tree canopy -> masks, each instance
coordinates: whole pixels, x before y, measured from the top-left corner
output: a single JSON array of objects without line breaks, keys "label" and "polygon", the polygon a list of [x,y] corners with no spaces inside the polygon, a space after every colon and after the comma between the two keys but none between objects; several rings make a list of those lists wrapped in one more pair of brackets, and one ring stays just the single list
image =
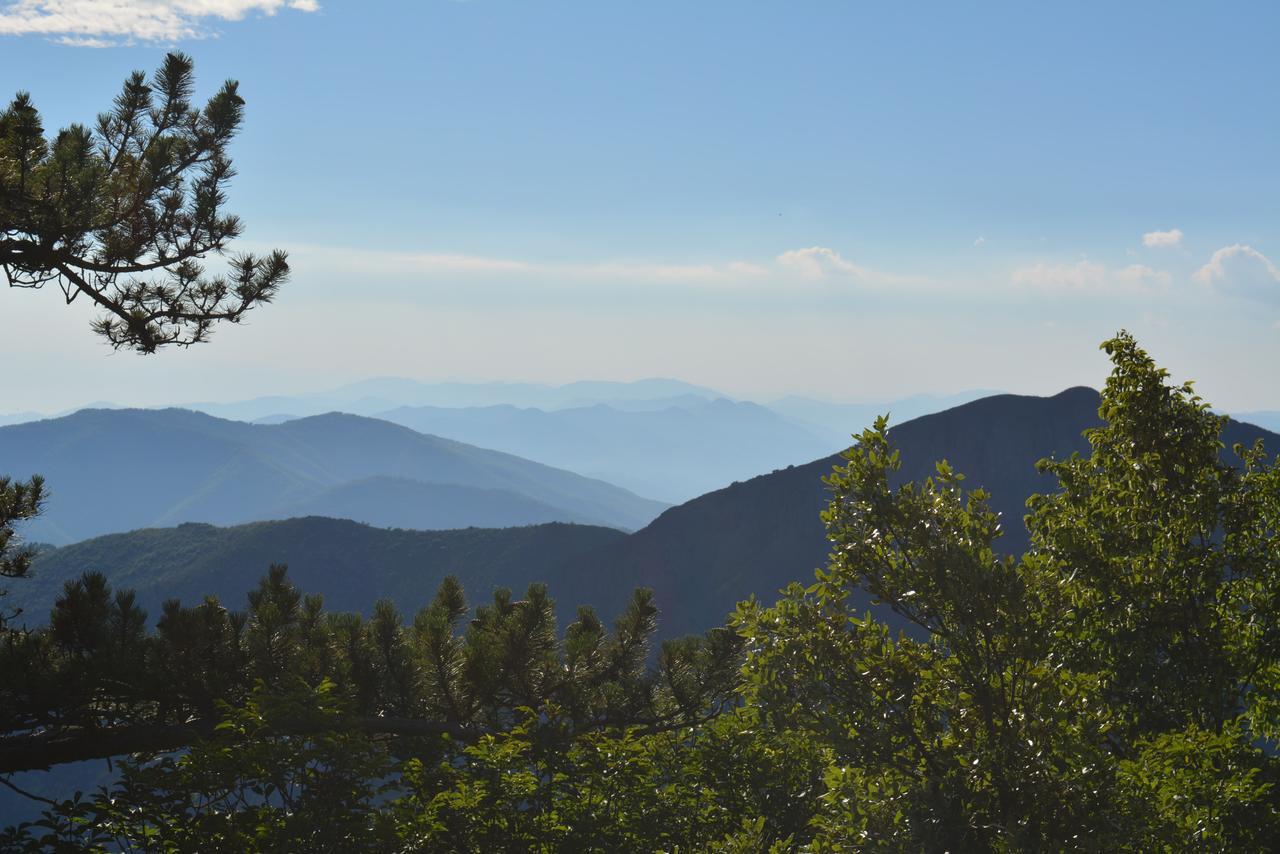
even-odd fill
[{"label": "tree canopy", "polygon": [[[746,604],[738,616],[748,649],[746,699],[782,731],[804,731],[832,751],[822,832],[838,846],[970,850],[1186,850],[1261,850],[1280,836],[1275,752],[1280,705],[1280,472],[1259,446],[1224,450],[1218,437],[1227,419],[1214,415],[1188,384],[1175,386],[1127,334],[1104,343],[1114,365],[1099,407],[1104,426],[1086,432],[1092,453],[1039,464],[1060,487],[1028,501],[1031,549],[1019,558],[998,553],[1002,525],[981,489],[965,491],[961,475],[940,461],[935,478],[891,490],[888,476],[902,464],[883,421],[864,433],[829,480],[834,499],[824,517],[833,546],[830,564],[810,587],[793,586],[774,608]],[[861,586],[917,630],[896,636],[875,615],[850,612],[850,592]]]},{"label": "tree canopy", "polygon": [[285,252],[276,250],[262,257],[246,253],[229,258],[229,271],[218,275],[207,273],[201,260],[211,253],[223,254],[244,228],[239,218],[225,212],[226,186],[235,173],[226,150],[242,124],[244,103],[235,81],[227,81],[202,109],[193,105],[194,77],[192,59],[180,53],[169,53],[149,83],[142,72],[132,73],[109,110],[99,115],[93,127],[76,123],[47,139],[39,113],[28,94],[20,91],[0,116],[0,264],[11,287],[36,288],[55,283],[69,304],[82,295],[103,311],[92,327],[114,347],[149,353],[166,344],[185,346],[207,340],[216,321],[236,322],[256,304],[270,302],[290,274]]},{"label": "tree canopy", "polygon": [[[43,478],[35,477],[23,483],[0,475],[0,578],[22,578],[28,574],[33,554],[30,548],[20,546],[15,525],[35,517],[40,511],[44,495]],[[5,625],[11,614],[5,612],[0,604],[0,634],[4,631]],[[0,597],[5,596],[5,591],[0,588]]]}]

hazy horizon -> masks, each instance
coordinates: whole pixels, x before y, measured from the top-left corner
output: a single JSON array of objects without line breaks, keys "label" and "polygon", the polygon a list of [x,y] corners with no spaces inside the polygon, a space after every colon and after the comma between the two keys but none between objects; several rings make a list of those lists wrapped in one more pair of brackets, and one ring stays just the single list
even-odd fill
[{"label": "hazy horizon", "polygon": [[0,3],[0,76],[10,91],[29,90],[49,133],[106,109],[131,69],[152,72],[174,47],[194,56],[199,99],[233,76],[247,101],[245,125],[230,149],[238,170],[228,204],[249,226],[232,250],[288,249],[295,274],[278,299],[199,347],[146,357],[110,352],[87,330],[93,311],[58,294],[2,288],[0,356],[10,365],[3,410],[59,411],[99,399],[144,406],[321,391],[371,375],[439,380],[565,382],[671,376],[757,402],[792,394],[831,400],[885,400],[987,387],[1040,396],[1104,381],[1108,366],[1097,344],[1125,327],[1178,379],[1190,379],[1222,411],[1280,409],[1280,393],[1262,366],[1280,363],[1279,170],[1280,119],[1266,108],[1275,80],[1269,36],[1280,22],[1280,8],[1254,3],[1183,6],[1087,3],[1063,7],[858,7],[832,2],[759,9],[723,2],[626,6],[486,0],[372,4],[273,0],[125,5],[28,0]]}]

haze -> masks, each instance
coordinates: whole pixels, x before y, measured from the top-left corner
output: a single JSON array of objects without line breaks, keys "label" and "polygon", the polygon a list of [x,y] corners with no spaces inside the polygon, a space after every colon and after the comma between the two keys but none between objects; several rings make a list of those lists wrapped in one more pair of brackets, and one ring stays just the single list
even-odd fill
[{"label": "haze", "polygon": [[245,127],[231,149],[239,171],[229,205],[250,227],[238,249],[288,248],[295,274],[278,303],[216,334],[214,344],[145,358],[108,352],[86,329],[93,312],[52,292],[0,291],[6,410],[55,411],[100,400],[147,405],[317,391],[371,376],[553,382],[671,376],[758,401],[795,393],[834,399],[883,399],[984,387],[1043,394],[1105,378],[1098,342],[1124,326],[1176,376],[1195,378],[1205,397],[1225,410],[1280,408],[1267,366],[1280,363],[1280,251],[1275,200],[1280,187],[1273,40],[1280,12],[1266,4],[912,5],[682,3],[338,2],[247,0],[192,4],[165,2],[105,9],[93,2],[0,2],[0,82],[31,92],[50,129],[94,119],[132,68],[151,71],[174,46],[193,54],[202,98],[227,76],[239,79],[248,104]]}]

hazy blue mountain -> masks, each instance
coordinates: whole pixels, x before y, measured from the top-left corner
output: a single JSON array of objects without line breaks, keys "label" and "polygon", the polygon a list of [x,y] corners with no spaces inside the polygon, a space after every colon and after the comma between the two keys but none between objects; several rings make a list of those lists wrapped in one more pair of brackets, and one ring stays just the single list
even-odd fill
[{"label": "hazy blue mountain", "polygon": [[23,423],[41,419],[46,417],[38,412],[20,412],[0,414],[0,426]]},{"label": "hazy blue mountain", "polygon": [[789,396],[767,403],[769,408],[805,427],[826,440],[834,447],[847,446],[851,436],[873,423],[877,416],[888,414],[892,423],[900,424],[915,418],[947,409],[978,399],[1000,393],[992,390],[973,390],[947,395],[921,394],[895,400],[871,402],[837,403],[799,396]]},{"label": "hazy blue mountain", "polygon": [[[510,455],[416,432],[395,424],[359,416],[332,414],[305,418],[277,425],[253,425],[184,410],[163,410],[86,410],[65,417],[0,428],[0,470],[13,476],[44,475],[51,490],[46,512],[24,532],[30,539],[63,544],[106,533],[192,521],[227,524],[282,517],[299,509],[327,510],[340,505],[366,520],[386,519],[391,500],[364,486],[335,492],[335,487],[381,477],[470,488],[452,493],[458,503],[447,524],[496,525],[557,519],[635,529],[645,524],[666,506],[612,485]],[[421,488],[414,499],[424,509],[447,503],[438,489],[430,499]],[[436,526],[431,514],[425,514],[418,528]]]},{"label": "hazy blue mountain", "polygon": [[206,402],[186,404],[187,408],[226,418],[248,421],[276,417],[285,412],[304,416],[336,411],[367,415],[403,406],[431,406],[451,408],[505,405],[554,409],[606,403],[642,404],[647,408],[659,408],[664,401],[683,398],[712,399],[726,396],[714,390],[670,379],[647,379],[630,382],[580,381],[558,386],[533,383],[467,383],[453,382],[429,383],[403,378],[374,378],[342,386],[329,392],[302,395],[261,397],[245,401],[218,403]]},{"label": "hazy blue mountain", "polygon": [[1233,413],[1230,417],[1242,422],[1254,424],[1270,431],[1280,432],[1280,411],[1256,411],[1248,412]]},{"label": "hazy blue mountain", "polygon": [[5,605],[23,608],[22,622],[32,625],[43,624],[63,584],[90,570],[103,571],[115,587],[136,589],[140,605],[155,619],[163,602],[171,597],[196,605],[207,595],[217,595],[229,608],[244,609],[248,593],[273,563],[288,564],[290,576],[303,590],[324,595],[328,609],[369,612],[378,599],[389,598],[410,615],[429,602],[441,580],[450,573],[461,577],[473,602],[482,603],[500,585],[522,593],[528,584],[551,575],[551,569],[576,555],[598,549],[627,535],[612,528],[557,523],[514,528],[435,531],[386,530],[339,519],[309,517],[228,527],[194,524],[109,535],[42,552],[33,564],[32,577],[8,584]]},{"label": "hazy blue mountain", "polygon": [[737,480],[742,480],[799,460],[812,458],[838,448],[764,407],[750,403],[694,398],[681,405],[655,410],[626,411],[604,405],[548,411],[508,406],[467,408],[405,407],[382,412],[376,416],[418,430],[508,452],[614,483],[639,493],[670,501],[682,501]]}]

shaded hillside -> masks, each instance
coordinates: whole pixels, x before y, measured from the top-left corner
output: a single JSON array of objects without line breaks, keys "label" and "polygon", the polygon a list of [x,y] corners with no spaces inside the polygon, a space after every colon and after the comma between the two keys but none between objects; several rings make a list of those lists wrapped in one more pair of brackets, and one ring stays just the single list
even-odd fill
[{"label": "shaded hillside", "polygon": [[[618,606],[624,593],[639,583],[654,588],[662,612],[660,633],[667,636],[702,630],[720,621],[741,600],[752,594],[772,602],[778,590],[792,581],[811,582],[814,570],[826,563],[828,548],[819,514],[829,499],[821,478],[842,461],[838,454],[803,465],[790,467],[703,496],[669,510],[642,531],[559,567],[553,589],[572,589],[607,613]],[[1006,525],[1005,548],[1012,554],[1024,549],[1028,540],[1022,521],[1027,496],[1055,488],[1050,478],[1038,474],[1033,465],[1042,457],[1088,451],[1081,431],[1098,424],[1098,393],[1088,388],[1073,388],[1052,397],[994,396],[892,427],[892,437],[902,453],[901,480],[917,480],[934,474],[935,461],[944,458],[967,477],[968,486],[987,488]],[[1234,422],[1225,433],[1226,444],[1264,437],[1269,448],[1280,450],[1280,436]]]},{"label": "shaded hillside", "polygon": [[324,595],[328,609],[369,611],[376,599],[391,598],[409,615],[431,599],[440,581],[449,573],[460,576],[474,602],[482,602],[496,586],[508,586],[519,592],[577,554],[601,548],[626,536],[615,529],[558,523],[517,528],[438,531],[383,530],[344,520],[311,517],[222,528],[199,523],[110,535],[43,552],[36,558],[31,578],[9,583],[5,605],[24,608],[23,622],[42,624],[64,582],[90,570],[103,571],[115,587],[136,589],[141,606],[155,619],[164,600],[174,597],[193,605],[209,594],[216,595],[231,609],[244,608],[246,595],[274,562],[288,564],[291,579],[304,591]]},{"label": "shaded hillside", "polygon": [[[321,415],[276,425],[251,425],[184,410],[85,410],[66,417],[0,428],[0,471],[18,477],[43,474],[51,491],[45,513],[23,532],[31,539],[61,544],[112,532],[191,521],[231,524],[284,517],[300,506],[324,507],[324,496],[347,483],[380,477],[497,491],[482,498],[461,496],[447,525],[495,526],[545,520],[548,506],[554,519],[636,529],[651,520],[665,506],[606,483],[509,455],[415,432],[384,421],[348,415]],[[365,489],[343,497],[358,518],[384,519],[387,500]],[[427,515],[412,527],[429,528],[441,523]],[[357,507],[357,493],[370,501]]]},{"label": "shaded hillside", "polygon": [[379,527],[424,530],[444,530],[471,527],[506,527],[532,525],[564,520],[565,511],[512,491],[425,482],[396,477],[378,476],[341,483],[302,501],[279,508],[273,515],[281,519],[308,516],[318,516],[351,520]]},{"label": "shaded hillside", "polygon": [[469,408],[401,407],[376,416],[420,431],[501,450],[611,482],[640,493],[671,501],[683,501],[734,481],[761,474],[782,465],[828,452],[833,445],[756,403],[694,399],[648,412],[603,405],[548,411],[510,406]]}]

